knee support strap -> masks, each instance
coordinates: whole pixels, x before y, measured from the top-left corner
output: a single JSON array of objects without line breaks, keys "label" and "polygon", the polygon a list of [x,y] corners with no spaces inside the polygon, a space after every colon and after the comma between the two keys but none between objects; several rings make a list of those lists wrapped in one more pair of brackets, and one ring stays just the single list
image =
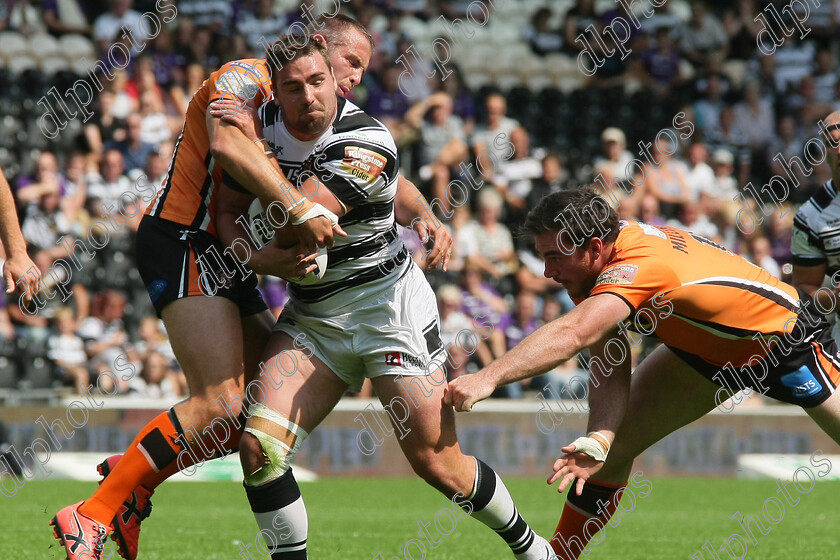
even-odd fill
[{"label": "knee support strap", "polygon": [[257,438],[261,445],[265,457],[266,463],[256,471],[245,476],[245,484],[251,486],[259,486],[277,479],[288,471],[293,458],[299,450],[308,433],[302,428],[281,414],[274,411],[261,404],[257,403],[251,405],[249,411],[251,415],[245,427],[245,431]]}]

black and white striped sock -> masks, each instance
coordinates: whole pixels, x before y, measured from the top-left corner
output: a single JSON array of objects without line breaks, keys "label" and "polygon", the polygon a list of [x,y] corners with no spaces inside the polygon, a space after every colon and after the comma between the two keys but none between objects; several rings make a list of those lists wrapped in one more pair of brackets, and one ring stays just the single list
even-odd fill
[{"label": "black and white striped sock", "polygon": [[307,551],[308,518],[299,487],[290,469],[279,478],[260,486],[245,486],[248,499],[263,538],[273,560],[307,560]]},{"label": "black and white striped sock", "polygon": [[476,477],[472,493],[467,499],[472,507],[471,516],[493,529],[509,546],[518,560],[544,560],[546,556],[546,548],[543,544],[544,540],[533,531],[519,513],[504,483],[493,469],[476,458]]}]

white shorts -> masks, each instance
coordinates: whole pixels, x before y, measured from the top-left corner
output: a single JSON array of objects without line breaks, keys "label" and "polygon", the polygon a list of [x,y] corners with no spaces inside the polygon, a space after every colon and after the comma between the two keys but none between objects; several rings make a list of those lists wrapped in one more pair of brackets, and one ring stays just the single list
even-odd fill
[{"label": "white shorts", "polygon": [[419,376],[432,375],[446,361],[446,353],[440,338],[440,320],[435,296],[423,273],[416,264],[412,262],[405,274],[390,287],[379,294],[359,300],[355,310],[327,318],[306,316],[296,309],[294,299],[288,302],[272,331],[285,333],[310,350],[340,378],[356,391],[360,390],[364,379],[386,375],[395,376]]}]

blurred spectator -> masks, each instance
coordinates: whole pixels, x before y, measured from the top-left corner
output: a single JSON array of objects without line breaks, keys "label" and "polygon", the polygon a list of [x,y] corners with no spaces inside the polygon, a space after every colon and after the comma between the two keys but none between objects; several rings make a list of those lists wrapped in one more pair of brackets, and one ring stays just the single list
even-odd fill
[{"label": "blurred spectator", "polygon": [[[146,39],[146,35],[142,32],[140,24],[141,20],[141,14],[133,9],[133,0],[109,0],[109,10],[97,17],[93,24],[93,39],[97,45],[99,53],[106,53],[113,43],[122,40],[122,27],[129,28],[135,43],[140,44]],[[126,45],[131,51],[134,56],[140,53],[129,41]],[[181,10],[180,4],[177,9]]]},{"label": "blurred spectator", "polygon": [[775,67],[774,76],[782,92],[787,91],[790,87],[794,87],[806,76],[812,73],[816,56],[816,51],[814,45],[811,41],[785,41],[774,51]]},{"label": "blurred spectator", "polygon": [[186,390],[186,379],[183,374],[171,367],[169,359],[157,352],[150,352],[142,361],[139,375],[132,377],[130,381],[130,395],[156,399],[162,398],[169,399],[175,399],[185,394]]},{"label": "blurred spectator", "polygon": [[517,120],[506,116],[507,110],[507,102],[503,95],[494,92],[488,96],[485,102],[486,116],[486,122],[477,125],[476,130],[471,139],[473,153],[478,163],[478,168],[484,180],[493,182],[492,173],[495,169],[495,165],[502,160],[511,157],[509,140],[512,131],[521,125]]},{"label": "blurred spectator", "polygon": [[[491,361],[500,357],[506,352],[506,342],[504,332],[512,322],[508,304],[498,291],[494,289],[491,285],[483,280],[481,273],[477,268],[468,264],[461,274],[462,302],[462,311],[471,319],[484,340],[489,351],[485,354],[482,348],[477,351],[481,367],[486,367]],[[491,331],[488,336],[487,330]]]},{"label": "blurred spectator", "polygon": [[713,188],[714,178],[714,173],[711,167],[708,163],[708,151],[705,145],[701,142],[693,142],[688,149],[688,169],[687,180],[691,194],[691,199],[695,201],[699,199],[701,193],[709,190]]},{"label": "blurred spectator", "polygon": [[768,176],[766,162],[766,150],[775,137],[775,115],[771,103],[761,98],[757,84],[748,82],[743,89],[743,100],[734,106],[734,120],[733,127],[750,150],[751,176],[758,177],[763,180]]},{"label": "blurred spectator", "polygon": [[450,200],[448,194],[448,186],[453,173],[458,172],[458,164],[465,160],[468,152],[461,120],[452,114],[452,99],[447,93],[437,92],[427,99],[416,104],[406,114],[406,122],[419,131],[421,151],[420,155],[421,177],[425,180],[431,180],[431,191],[433,198],[437,198],[446,212],[451,210]]},{"label": "blurred spectator", "polygon": [[36,158],[34,171],[31,175],[27,174],[20,175],[15,182],[15,197],[20,204],[38,203],[44,194],[57,193],[61,196],[65,195],[69,189],[67,178],[59,170],[57,158],[52,151],[42,151]]},{"label": "blurred spectator", "polygon": [[397,52],[394,60],[396,64],[401,64],[411,70],[407,75],[401,75],[398,81],[398,86],[403,93],[413,103],[421,102],[427,99],[432,93],[427,76],[433,75],[436,70],[425,60],[416,56],[417,51],[412,42],[404,37],[397,42]]},{"label": "blurred spectator", "polygon": [[12,0],[5,3],[5,12],[1,28],[3,28],[15,31],[25,36],[47,32],[47,27],[42,16],[41,8],[33,6],[32,0]]},{"label": "blurred spectator", "polygon": [[531,150],[529,134],[524,127],[518,127],[511,132],[510,140],[513,146],[514,150],[512,159],[504,159],[499,162],[494,183],[503,196],[509,213],[505,222],[520,224],[526,210],[526,201],[532,190],[534,181],[542,175],[542,161],[544,150],[540,149]]},{"label": "blurred spectator", "polygon": [[600,156],[595,159],[594,168],[595,172],[602,175],[606,185],[612,184],[614,180],[622,181],[629,178],[627,174],[628,167],[635,157],[626,149],[626,137],[623,131],[616,127],[607,127],[601,134],[601,143],[604,155]]},{"label": "blurred spectator", "polygon": [[676,206],[688,202],[692,198],[688,180],[687,166],[681,161],[672,155],[678,148],[669,141],[661,142],[653,142],[650,150],[654,164],[646,163],[644,182],[640,188],[644,194],[649,194],[658,199],[663,216],[668,217],[674,217],[676,213]]},{"label": "blurred spectator", "polygon": [[178,0],[178,19],[189,19],[198,27],[207,29],[210,35],[217,32],[224,32],[232,20],[233,12],[233,3],[223,0]]},{"label": "blurred spectator", "polygon": [[61,197],[57,189],[45,192],[39,198],[37,203],[31,203],[26,206],[24,218],[21,223],[21,230],[26,241],[30,245],[32,250],[42,250],[47,252],[53,260],[65,255],[63,249],[57,245],[59,238],[71,232],[72,224],[68,219],[61,208]]},{"label": "blurred spectator", "polygon": [[661,26],[656,33],[656,46],[640,53],[639,57],[640,67],[642,71],[640,77],[645,85],[655,93],[663,96],[668,94],[683,81],[681,74],[681,64],[682,58],[679,52],[673,44],[669,29]]},{"label": "blurred spectator", "polygon": [[367,100],[365,111],[381,121],[389,130],[394,137],[398,147],[404,146],[410,140],[412,128],[407,125],[404,118],[411,104],[408,98],[399,88],[398,80],[402,71],[401,67],[394,65],[389,65],[384,68],[381,87],[373,90]]},{"label": "blurred spectator", "polygon": [[553,29],[549,27],[553,14],[550,8],[543,6],[538,9],[531,18],[530,25],[523,30],[523,37],[528,43],[535,54],[542,56],[547,54],[561,51],[563,46],[563,38],[560,29]]},{"label": "blurred spectator", "polygon": [[515,273],[518,267],[518,263],[511,234],[508,228],[498,221],[504,204],[502,196],[493,187],[486,187],[480,190],[477,197],[477,221],[470,221],[459,234],[474,240],[474,244],[464,254],[468,264],[474,265],[478,270],[492,278],[495,286],[502,286],[508,290],[512,288],[512,282],[508,285],[503,281],[509,276]]},{"label": "blurred spectator", "polygon": [[105,90],[98,96],[98,108],[95,112],[94,118],[84,127],[84,135],[90,149],[91,159],[98,162],[104,152],[104,145],[109,142],[123,142],[127,136],[127,125],[125,119],[114,114],[114,108],[116,101],[116,95],[111,91]]},{"label": "blurred spectator", "polygon": [[105,152],[100,165],[100,173],[89,173],[87,177],[88,185],[88,198],[98,198],[102,203],[114,208],[123,193],[133,191],[131,180],[125,175],[124,163],[122,153],[114,148]]},{"label": "blurred spectator", "polygon": [[668,220],[666,224],[698,235],[714,241],[720,241],[720,233],[718,229],[709,219],[706,215],[701,213],[697,203],[693,201],[688,201],[679,205],[677,213],[677,219]]},{"label": "blurred spectator", "polygon": [[532,181],[531,190],[526,200],[526,207],[533,208],[543,197],[567,188],[569,181],[569,175],[557,154],[549,153],[542,158],[541,165],[541,176]]},{"label": "blurred spectator", "polygon": [[750,240],[749,247],[749,252],[747,256],[748,260],[764,269],[772,275],[781,279],[781,269],[779,265],[773,258],[771,252],[771,246],[769,241],[765,236],[756,235]]},{"label": "blurred spectator", "polygon": [[580,0],[565,13],[565,17],[563,25],[563,31],[564,47],[569,54],[575,55],[585,47],[585,45],[576,40],[580,35],[586,33],[586,28],[591,25],[595,25],[599,19],[595,6],[595,0]]},{"label": "blurred spectator", "polygon": [[128,346],[129,341],[123,321],[126,301],[125,296],[113,290],[94,295],[90,315],[80,323],[77,333],[85,342],[85,349],[90,360],[90,364],[99,375],[108,370],[118,382],[116,388],[110,376],[103,375],[103,390],[110,392],[118,388],[120,392],[127,392],[128,383],[119,372],[126,370]]},{"label": "blurred spectator", "polygon": [[838,71],[834,56],[831,50],[827,49],[821,49],[817,54],[816,65],[816,69],[813,76],[815,87],[815,92],[814,99],[819,103],[834,103],[836,100],[835,87],[838,82]]},{"label": "blurred spectator", "polygon": [[776,60],[774,54],[760,55],[757,62],[751,61],[743,81],[752,81],[758,84],[762,98],[771,102],[775,103],[780,97],[786,93],[787,85],[778,79],[776,73]]},{"label": "blurred spectator", "polygon": [[275,11],[274,0],[257,0],[253,11],[246,11],[241,17],[237,24],[237,31],[245,37],[247,45],[253,53],[260,53],[265,51],[265,45],[270,44],[279,36],[286,32],[286,18]]},{"label": "blurred spectator", "polygon": [[80,0],[43,0],[42,7],[43,15],[43,19],[49,33],[57,36],[68,33],[74,33],[88,35],[92,32],[92,28],[87,16],[87,2]]},{"label": "blurred spectator", "polygon": [[513,319],[509,326],[505,330],[508,351],[516,346],[519,342],[538,328],[541,325],[537,318],[537,299],[536,294],[530,291],[524,290],[517,295]]},{"label": "blurred spectator", "polygon": [[778,119],[777,134],[766,152],[767,162],[773,175],[777,175],[790,184],[789,174],[793,173],[800,187],[809,184],[809,180],[802,172],[802,168],[798,166],[783,166],[779,160],[790,161],[792,157],[803,158],[803,151],[806,139],[797,128],[796,120],[791,115],[786,115]]},{"label": "blurred spectator", "polygon": [[707,80],[705,93],[701,99],[697,100],[694,104],[694,110],[696,117],[695,123],[699,130],[708,138],[714,135],[719,127],[720,114],[725,106],[723,98],[723,82],[716,76],[710,76]]},{"label": "blurred spectator", "polygon": [[747,141],[741,130],[735,126],[735,113],[732,107],[727,106],[722,108],[720,115],[719,124],[715,131],[708,136],[709,147],[714,151],[724,149],[735,155],[736,177],[738,185],[745,185],[749,179],[751,168],[751,153],[747,145]]},{"label": "blurred spectator", "polygon": [[77,324],[74,311],[66,306],[55,311],[54,320],[57,333],[47,339],[47,356],[54,365],[55,377],[65,382],[70,382],[74,385],[77,394],[82,394],[86,389],[90,381],[90,373],[86,366],[88,358],[82,338],[76,334]]},{"label": "blurred spectator", "polygon": [[653,225],[664,225],[665,222],[660,213],[659,201],[654,195],[646,194],[640,199],[639,210],[639,221]]},{"label": "blurred spectator", "polygon": [[154,316],[147,316],[140,319],[138,331],[139,340],[133,345],[133,349],[137,354],[139,359],[143,360],[154,353],[161,355],[170,362],[170,367],[176,369],[180,369],[176,361],[176,357],[166,334],[165,328],[161,320]]},{"label": "blurred spectator", "polygon": [[[16,335],[14,326],[8,311],[5,294],[5,289],[6,289],[4,280],[0,277],[0,288],[2,291],[3,296],[0,296],[0,337],[8,341],[14,340]],[[0,267],[5,261],[5,255],[3,255],[4,259],[0,259]],[[2,247],[0,247],[0,253],[2,253]]]},{"label": "blurred spectator", "polygon": [[738,194],[737,184],[733,175],[734,171],[734,156],[728,150],[719,149],[712,153],[712,167],[714,175],[712,184],[701,192],[700,197],[701,205],[707,215],[711,215],[720,210],[723,205],[732,202]]},{"label": "blurred spectator", "polygon": [[105,144],[105,151],[115,150],[119,151],[123,158],[124,165],[128,174],[136,170],[143,170],[146,166],[148,159],[155,149],[154,145],[148,142],[143,141],[142,134],[143,117],[136,113],[129,116],[126,122],[127,134],[125,140],[121,141],[110,141]]},{"label": "blurred spectator", "polygon": [[161,98],[152,91],[147,91],[142,94],[140,99],[141,123],[140,137],[143,142],[150,144],[155,147],[162,142],[170,139],[172,134],[170,127],[169,120],[165,114],[165,110],[163,106]]},{"label": "blurred spectator", "polygon": [[793,234],[793,219],[795,212],[792,208],[788,207],[784,212],[778,211],[773,213],[767,223],[766,234],[771,246],[771,255],[778,264],[783,265],[791,263],[792,259],[791,243]]},{"label": "blurred spectator", "polygon": [[[447,368],[448,379],[452,380],[466,373],[466,367],[471,354],[478,350],[477,346],[485,344],[473,330],[473,322],[460,309],[462,302],[461,289],[451,284],[446,284],[437,289],[437,298],[441,321],[441,340],[449,356],[448,363],[451,367]],[[480,352],[486,356],[489,351],[486,346]],[[474,352],[468,353],[471,349]]]},{"label": "blurred spectator", "polygon": [[468,138],[474,133],[476,109],[472,94],[464,81],[463,74],[457,65],[450,65],[452,73],[447,79],[441,82],[437,75],[432,78],[432,82],[437,84],[435,91],[445,91],[453,98],[453,113],[463,121],[465,134]]},{"label": "blurred spectator", "polygon": [[751,59],[756,51],[757,37],[762,28],[754,19],[758,11],[754,0],[736,0],[733,6],[727,7],[724,13],[723,23],[728,37],[730,58],[745,60]]},{"label": "blurred spectator", "polygon": [[680,28],[679,48],[683,56],[699,69],[704,68],[711,54],[726,54],[728,50],[728,36],[722,23],[715,15],[708,13],[706,3],[702,1],[691,2],[691,17],[687,23]]}]

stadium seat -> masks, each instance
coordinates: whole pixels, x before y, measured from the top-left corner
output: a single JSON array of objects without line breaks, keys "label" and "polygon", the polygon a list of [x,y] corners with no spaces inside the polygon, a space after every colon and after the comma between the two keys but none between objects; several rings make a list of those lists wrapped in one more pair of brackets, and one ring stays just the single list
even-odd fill
[{"label": "stadium seat", "polygon": [[96,50],[93,43],[82,35],[74,34],[63,35],[59,40],[60,50],[68,60],[68,62],[84,57],[94,58]]},{"label": "stadium seat", "polygon": [[28,69],[37,69],[39,63],[38,59],[24,52],[20,52],[7,56],[7,62],[6,67],[10,69],[13,73],[19,74]]},{"label": "stadium seat", "polygon": [[48,34],[34,34],[27,39],[27,52],[35,56],[40,59],[49,58],[61,53],[62,49],[60,44],[56,38]]},{"label": "stadium seat", "polygon": [[24,368],[23,374],[21,380],[21,386],[30,389],[43,389],[53,387],[53,365],[44,357],[38,356],[28,361]]},{"label": "stadium seat", "polygon": [[7,57],[20,53],[28,53],[28,47],[27,42],[23,35],[13,31],[8,31],[0,33],[0,51]]},{"label": "stadium seat", "polygon": [[40,68],[43,73],[48,76],[54,76],[57,72],[69,69],[69,64],[64,57],[54,55],[40,59]]},{"label": "stadium seat", "polygon": [[521,121],[526,120],[533,100],[533,96],[530,89],[519,85],[512,88],[507,95],[507,100],[508,114]]},{"label": "stadium seat", "polygon": [[18,381],[18,367],[15,361],[5,356],[0,356],[0,389],[7,389],[16,388]]}]

